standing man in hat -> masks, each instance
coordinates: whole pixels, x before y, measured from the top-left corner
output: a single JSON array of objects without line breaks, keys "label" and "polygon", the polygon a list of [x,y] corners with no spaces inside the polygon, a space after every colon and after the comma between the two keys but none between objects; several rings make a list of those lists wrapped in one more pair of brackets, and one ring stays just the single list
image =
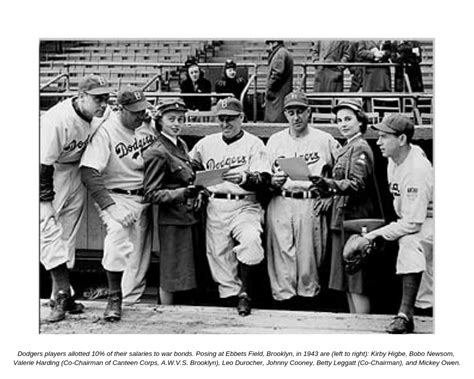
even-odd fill
[{"label": "standing man in hat", "polygon": [[234,94],[235,98],[239,100],[244,89],[247,83],[245,79],[237,76],[237,67],[236,63],[232,59],[228,59],[225,64],[221,80],[217,81],[215,85],[215,93],[230,93]]},{"label": "standing man in hat", "polygon": [[272,123],[285,123],[286,119],[283,110],[284,97],[293,90],[293,58],[289,51],[285,48],[283,41],[279,40],[267,40],[265,43],[269,52],[268,65],[269,63],[266,82],[265,105],[265,112],[264,121]]},{"label": "standing man in hat", "polygon": [[207,239],[207,254],[213,279],[218,283],[219,295],[229,305],[236,305],[240,315],[245,316],[251,313],[250,282],[251,267],[260,263],[265,258],[261,239],[263,216],[263,210],[256,197],[256,191],[268,187],[270,176],[269,162],[263,142],[257,137],[242,130],[243,111],[241,102],[233,98],[228,98],[218,101],[216,113],[222,132],[208,136],[199,141],[191,151],[191,156],[202,164],[206,170],[229,168],[222,178],[224,182],[209,187],[210,195],[207,211],[206,235]]},{"label": "standing man in hat", "polygon": [[345,67],[342,65],[349,60],[349,50],[350,46],[348,41],[340,40],[322,40],[313,42],[312,55],[312,62],[328,62],[332,63],[337,62],[341,62],[341,66],[317,66],[315,74],[314,91],[317,92],[343,92],[343,74]]},{"label": "standing man in hat", "polygon": [[398,313],[388,327],[386,332],[397,334],[412,333],[414,329],[413,315],[415,308],[431,308],[433,304],[432,292],[433,282],[433,269],[432,265],[433,253],[433,189],[434,179],[432,166],[421,148],[411,143],[414,133],[414,124],[406,117],[399,114],[394,114],[385,117],[381,123],[372,127],[380,134],[377,143],[383,156],[389,159],[387,169],[390,192],[393,196],[394,209],[399,219],[383,227],[368,233],[360,239],[361,246],[365,247],[370,246],[375,239],[380,237],[390,241],[398,240],[399,248],[396,269],[402,280],[402,299]]},{"label": "standing man in hat", "polygon": [[321,199],[318,192],[310,190],[312,184],[311,180],[292,180],[280,169],[279,158],[303,157],[311,175],[323,176],[334,164],[336,153],[340,145],[330,134],[308,126],[310,110],[306,96],[301,92],[293,92],[285,97],[284,108],[286,117],[289,123],[289,128],[272,135],[267,142],[267,148],[272,164],[271,186],[274,193],[267,210],[267,249],[268,269],[273,298],[277,301],[287,301],[297,296],[307,298],[315,297],[320,291],[320,276],[318,270],[322,263],[327,245],[328,230],[326,216],[331,204],[330,199]]},{"label": "standing man in hat", "polygon": [[92,75],[84,78],[80,83],[77,95],[56,105],[44,114],[40,120],[40,261],[51,274],[53,291],[51,312],[47,321],[56,322],[65,318],[66,312],[81,313],[84,307],[71,298],[69,271],[74,266],[76,237],[82,220],[85,192],[80,179],[79,162],[86,146],[102,121],[106,118],[107,103],[111,89],[105,79],[99,76]]},{"label": "standing man in hat", "polygon": [[107,230],[104,242],[104,253],[102,264],[107,274],[109,295],[104,317],[108,321],[116,321],[121,319],[122,299],[131,303],[138,301],[145,289],[145,278],[151,256],[151,234],[149,228],[149,204],[144,201],[143,181],[144,177],[144,168],[142,152],[156,140],[155,132],[151,125],[144,123],[146,116],[146,109],[151,107],[140,88],[129,86],[119,92],[117,98],[119,108],[102,126],[91,141],[82,158],[80,166],[83,181],[97,205],[100,216]]}]

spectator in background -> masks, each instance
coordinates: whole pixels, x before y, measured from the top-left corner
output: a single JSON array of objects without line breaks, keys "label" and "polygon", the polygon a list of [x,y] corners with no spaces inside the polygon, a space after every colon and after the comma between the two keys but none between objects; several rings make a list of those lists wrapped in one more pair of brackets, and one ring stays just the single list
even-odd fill
[{"label": "spectator in background", "polygon": [[[390,67],[379,67],[375,66],[373,67],[365,67],[365,71],[363,68],[363,77],[362,90],[365,92],[392,92]],[[358,49],[358,58],[361,62],[376,63],[388,63],[391,56],[391,45],[390,41],[379,41],[369,40],[367,41],[360,41]]]},{"label": "spectator in background", "polygon": [[422,59],[422,53],[420,44],[416,41],[401,40],[403,41],[396,41],[392,43],[392,61],[396,63],[402,63],[403,67],[399,66],[395,68],[395,91],[400,92],[409,89],[405,87],[403,73],[405,72],[408,76],[408,77],[412,92],[423,92],[424,89],[421,70],[419,65]]},{"label": "spectator in background", "polygon": [[[351,83],[349,91],[352,92],[357,92],[361,89],[363,80],[363,68],[355,66],[350,66],[349,71],[352,75],[351,79]],[[360,57],[359,59],[358,53],[359,41],[351,41],[347,43],[349,43],[348,56],[348,62],[355,63],[360,62]]]},{"label": "spectator in background", "polygon": [[[325,40],[314,42],[312,50],[312,62],[347,62],[349,58],[349,50],[350,46],[347,41],[339,40]],[[315,92],[343,92],[343,76],[344,66],[316,66],[314,89]]]},{"label": "spectator in background", "polygon": [[240,97],[247,83],[245,79],[237,76],[237,65],[233,60],[229,59],[225,62],[221,80],[217,81],[215,85],[215,93],[232,93],[236,99],[240,100]]},{"label": "spectator in background", "polygon": [[269,64],[266,82],[265,107],[265,112],[264,121],[274,123],[286,123],[287,121],[283,111],[284,99],[286,95],[292,91],[293,87],[293,58],[289,51],[285,48],[283,41],[279,40],[267,40],[266,43],[269,53],[268,64]]},{"label": "spectator in background", "polygon": [[[204,76],[204,74],[200,68],[196,59],[191,58],[186,61],[185,66],[187,73],[187,78],[180,83],[181,93],[211,93],[211,83]],[[183,97],[186,107],[190,110],[208,111],[211,110],[211,97],[196,96],[196,97],[190,96],[192,97]]]}]

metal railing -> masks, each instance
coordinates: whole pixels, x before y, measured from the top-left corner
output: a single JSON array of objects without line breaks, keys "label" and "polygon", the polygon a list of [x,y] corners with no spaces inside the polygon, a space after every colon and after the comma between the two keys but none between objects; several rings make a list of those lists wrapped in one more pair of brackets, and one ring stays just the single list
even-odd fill
[{"label": "metal railing", "polygon": [[[122,66],[151,67],[157,68],[159,71],[141,87],[145,90],[158,80],[158,92],[148,92],[147,96],[154,97],[165,97],[186,95],[179,93],[166,93],[161,91],[161,85],[162,81],[158,79],[163,78],[163,69],[169,67],[175,68],[184,67],[185,63],[160,63],[138,62],[105,62],[76,61],[72,62],[58,62],[58,64],[63,66],[66,71],[57,76],[66,76],[69,78],[71,66],[113,66],[118,67]],[[300,67],[303,71],[300,82],[293,86],[306,92],[307,86],[308,68],[313,67],[319,67],[344,66],[345,68],[354,67],[362,67],[364,71],[368,67],[397,67],[401,66],[404,70],[404,63],[378,63],[356,62],[345,63],[341,62],[312,62],[310,63],[295,63],[293,67]],[[421,97],[430,97],[430,93],[423,93],[415,94],[408,92],[392,92],[388,93],[380,92],[376,93],[358,92],[346,92],[334,93],[310,93],[307,95],[323,97],[409,97],[414,99]],[[252,68],[254,71],[245,89],[245,94],[249,94],[249,90],[252,85],[253,88],[253,121],[257,122],[257,116],[258,74],[264,67],[267,68],[269,64],[241,62],[236,66]],[[222,67],[223,63],[199,63],[199,67]],[[201,96],[222,97],[223,94],[212,93],[210,94],[193,94],[190,96]],[[419,66],[433,66],[432,62],[421,62]],[[40,91],[48,85],[59,79],[54,77],[49,84],[40,87]],[[40,96],[54,96],[54,93],[40,93]],[[67,80],[66,87],[66,91],[70,90],[70,81]],[[64,93],[56,93],[56,96],[69,96]]]}]

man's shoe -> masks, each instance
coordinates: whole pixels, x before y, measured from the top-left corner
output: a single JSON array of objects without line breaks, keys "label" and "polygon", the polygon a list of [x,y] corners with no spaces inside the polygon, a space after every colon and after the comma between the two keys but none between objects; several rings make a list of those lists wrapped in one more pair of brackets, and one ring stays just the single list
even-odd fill
[{"label": "man's shoe", "polygon": [[54,305],[51,309],[49,316],[47,319],[48,322],[52,323],[60,321],[64,319],[65,317],[67,305],[68,301],[72,298],[68,292],[60,290],[56,295],[56,300],[54,301]]},{"label": "man's shoe", "polygon": [[388,333],[395,334],[404,334],[413,333],[414,329],[414,323],[413,319],[409,319],[405,314],[401,313],[398,314],[398,315],[394,317],[392,321],[389,325],[386,330]]},{"label": "man's shoe", "polygon": [[246,293],[239,295],[239,298],[237,308],[238,314],[241,316],[246,316],[250,314],[251,312],[251,300],[250,298]]},{"label": "man's shoe", "polygon": [[104,320],[112,322],[121,320],[122,306],[122,295],[121,291],[117,291],[113,292],[110,292],[108,296],[108,301],[104,315]]},{"label": "man's shoe", "polygon": [[[71,296],[67,301],[65,307],[65,311],[71,314],[79,314],[84,312],[85,306],[81,303],[76,302]],[[54,308],[56,304],[56,300],[52,299],[50,299],[49,304],[51,308]]]}]

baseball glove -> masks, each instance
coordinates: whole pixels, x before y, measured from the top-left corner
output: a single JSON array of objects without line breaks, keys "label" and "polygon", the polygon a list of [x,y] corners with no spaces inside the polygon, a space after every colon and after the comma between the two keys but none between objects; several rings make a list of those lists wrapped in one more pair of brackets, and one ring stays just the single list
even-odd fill
[{"label": "baseball glove", "polygon": [[373,247],[373,243],[366,238],[359,234],[355,234],[350,236],[346,243],[344,247],[343,253],[344,267],[347,274],[352,275],[356,273],[361,269],[367,258],[371,252]]}]

